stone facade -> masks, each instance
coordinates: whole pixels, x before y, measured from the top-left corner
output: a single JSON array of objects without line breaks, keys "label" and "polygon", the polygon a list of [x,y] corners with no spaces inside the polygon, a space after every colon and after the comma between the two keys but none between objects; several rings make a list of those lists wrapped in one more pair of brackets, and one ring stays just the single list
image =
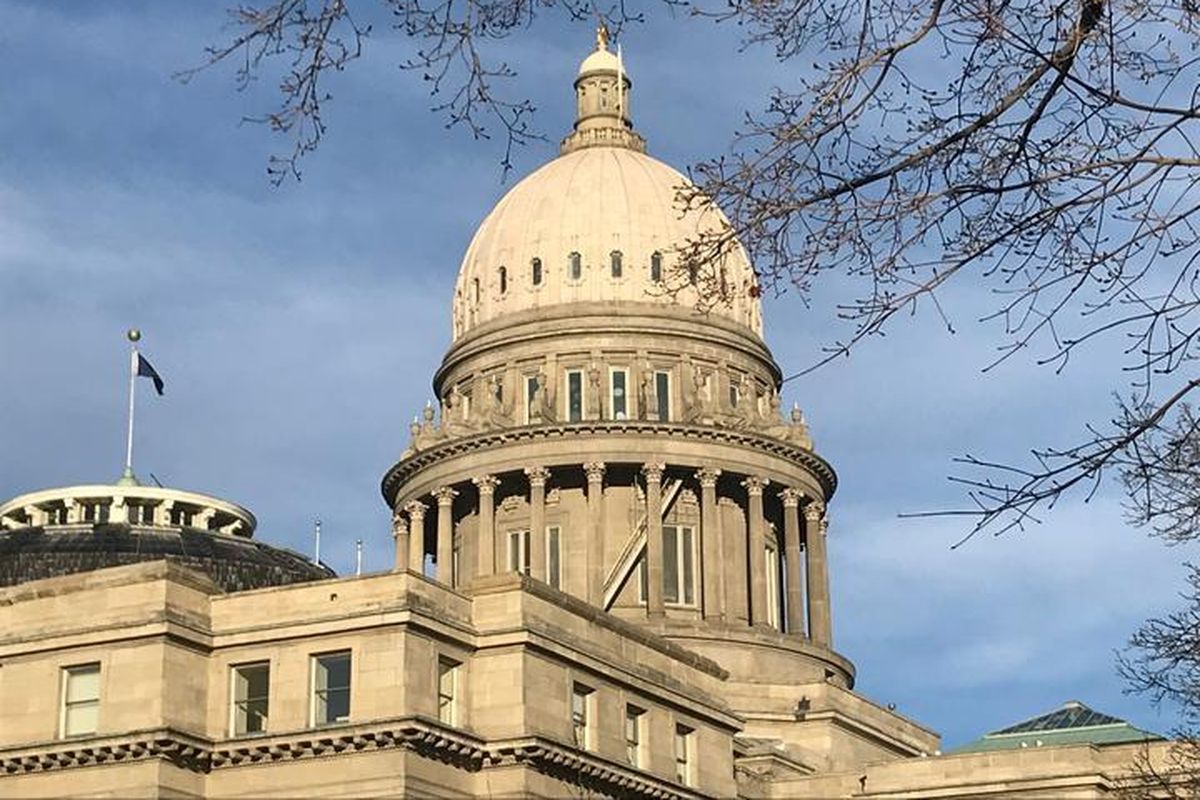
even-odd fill
[{"label": "stone facade", "polygon": [[[287,586],[220,586],[202,569],[170,559],[47,577],[33,571],[0,592],[0,795],[36,797],[518,797],[1102,797],[1114,791],[1142,745],[1073,746],[944,756],[936,733],[854,692],[854,665],[834,648],[827,550],[836,473],[815,451],[801,412],[780,412],[780,371],[764,342],[753,270],[739,246],[722,261],[691,269],[676,256],[687,237],[729,225],[716,211],[680,215],[674,200],[683,176],[646,155],[628,114],[632,82],[602,37],[575,80],[579,118],[558,159],[518,184],[483,223],[465,257],[453,299],[453,341],[433,382],[439,401],[413,420],[408,448],[381,481],[395,546],[392,572],[338,580],[314,574]],[[0,506],[0,522],[10,532],[87,522],[54,494]],[[254,518],[212,505],[210,536],[248,537]]]}]

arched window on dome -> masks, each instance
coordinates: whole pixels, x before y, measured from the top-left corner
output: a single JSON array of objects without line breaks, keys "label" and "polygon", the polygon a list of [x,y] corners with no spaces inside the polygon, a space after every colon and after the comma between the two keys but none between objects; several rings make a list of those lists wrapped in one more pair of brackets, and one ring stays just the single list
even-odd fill
[{"label": "arched window on dome", "polygon": [[688,271],[689,283],[694,286],[698,284],[698,266],[695,264],[688,264]]},{"label": "arched window on dome", "polygon": [[582,264],[580,252],[571,252],[568,257],[568,271],[570,280],[580,280],[582,276]]},{"label": "arched window on dome", "polygon": [[662,254],[657,251],[651,255],[650,268],[650,277],[652,282],[657,283],[662,282]]},{"label": "arched window on dome", "polygon": [[610,255],[610,265],[611,277],[616,278],[621,278],[623,270],[623,257],[621,251],[617,250],[613,250]]},{"label": "arched window on dome", "polygon": [[479,278],[473,278],[473,293],[472,300],[474,304],[479,304],[481,297],[481,287]]},{"label": "arched window on dome", "polygon": [[535,257],[531,261],[531,272],[532,284],[536,286],[541,284],[543,275],[541,258]]},{"label": "arched window on dome", "polygon": [[508,286],[508,281],[507,270],[505,266],[501,266],[498,271],[499,289],[500,294],[502,295],[506,293]]}]

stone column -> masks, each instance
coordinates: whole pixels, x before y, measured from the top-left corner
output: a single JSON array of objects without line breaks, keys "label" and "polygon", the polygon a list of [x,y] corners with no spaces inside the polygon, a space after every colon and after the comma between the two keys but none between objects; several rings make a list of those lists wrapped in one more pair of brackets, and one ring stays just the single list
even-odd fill
[{"label": "stone column", "polygon": [[587,589],[587,597],[590,603],[598,607],[602,605],[604,588],[603,511],[603,478],[606,465],[602,462],[588,462],[583,465],[587,478],[588,536],[586,549]]},{"label": "stone column", "polygon": [[831,646],[831,625],[830,596],[826,542],[827,519],[824,502],[814,499],[805,506],[808,589],[809,627],[812,642],[826,647]]},{"label": "stone column", "polygon": [[524,469],[530,485],[530,576],[541,581],[546,582],[545,497],[546,482],[550,476],[550,470],[535,466]]},{"label": "stone column", "polygon": [[798,489],[786,488],[780,492],[784,510],[787,616],[787,633],[798,636],[806,636],[804,605],[803,571],[801,565],[801,546],[799,504],[802,494]]},{"label": "stone column", "polygon": [[453,530],[452,507],[453,500],[459,493],[450,487],[443,487],[436,490],[433,494],[437,501],[438,511],[437,521],[436,564],[436,577],[437,581],[447,586],[453,586],[454,581],[453,566]]},{"label": "stone column", "polygon": [[663,585],[662,512],[661,481],[666,464],[658,463],[648,463],[643,466],[642,471],[646,479],[646,531],[647,535],[646,558],[647,590],[647,614],[652,617],[663,617],[665,612]]},{"label": "stone column", "polygon": [[416,499],[404,505],[404,510],[409,514],[409,550],[408,569],[419,574],[424,574],[424,524],[425,516],[428,506]]},{"label": "stone column", "polygon": [[404,571],[407,567],[409,556],[409,533],[407,524],[402,515],[402,509],[398,506],[394,511],[392,519],[392,533],[394,541],[394,571]]},{"label": "stone column", "polygon": [[711,467],[703,467],[695,473],[701,487],[701,520],[700,531],[702,547],[703,603],[703,614],[706,619],[724,619],[725,613],[724,580],[722,566],[723,541],[717,506],[716,483],[721,471]]},{"label": "stone column", "polygon": [[767,589],[765,555],[765,520],[763,514],[763,491],[768,482],[766,479],[750,475],[741,484],[748,492],[748,543],[747,552],[750,581],[750,623],[755,626],[767,624]]},{"label": "stone column", "polygon": [[495,535],[494,493],[499,481],[494,475],[483,475],[472,480],[478,490],[478,539],[477,543],[478,567],[478,574],[482,576],[492,575],[496,573],[495,554],[496,550]]}]

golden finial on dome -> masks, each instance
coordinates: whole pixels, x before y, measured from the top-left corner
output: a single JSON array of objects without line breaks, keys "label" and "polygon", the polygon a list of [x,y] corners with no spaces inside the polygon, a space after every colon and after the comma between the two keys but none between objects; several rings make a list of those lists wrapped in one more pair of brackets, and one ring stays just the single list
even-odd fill
[{"label": "golden finial on dome", "polygon": [[599,20],[596,35],[596,49],[599,51],[607,51],[610,37],[608,28],[603,19]]}]

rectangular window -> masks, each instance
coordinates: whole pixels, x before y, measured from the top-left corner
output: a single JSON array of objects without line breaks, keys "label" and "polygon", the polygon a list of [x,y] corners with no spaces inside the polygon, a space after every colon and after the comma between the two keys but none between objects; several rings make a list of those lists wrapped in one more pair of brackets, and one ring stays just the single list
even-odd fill
[{"label": "rectangular window", "polygon": [[233,736],[262,733],[267,731],[269,704],[269,662],[261,662],[232,667],[232,699],[230,731]]},{"label": "rectangular window", "polygon": [[530,549],[529,532],[525,530],[508,531],[508,571],[521,573],[526,575],[530,574]]},{"label": "rectangular window", "polygon": [[729,389],[729,403],[731,407],[735,408],[738,406],[740,398],[740,391],[739,386],[731,382]]},{"label": "rectangular window", "polygon": [[532,423],[536,417],[536,412],[534,406],[537,394],[538,386],[538,380],[537,376],[527,376],[525,383],[525,417],[524,422],[528,424]]},{"label": "rectangular window", "polygon": [[575,682],[572,693],[572,726],[575,745],[582,749],[591,749],[591,728],[590,723],[592,715],[591,707],[594,694],[593,689]]},{"label": "rectangular window", "polygon": [[62,737],[86,736],[97,732],[100,695],[100,663],[91,663],[62,669],[62,695],[60,729]]},{"label": "rectangular window", "polygon": [[624,420],[628,418],[628,370],[615,368],[610,371],[610,405],[612,420]]},{"label": "rectangular window", "polygon": [[644,710],[633,705],[627,705],[625,717],[625,733],[626,757],[629,764],[636,767],[642,767],[642,752],[641,748],[642,734],[642,723]]},{"label": "rectangular window", "polygon": [[546,555],[547,561],[546,570],[547,580],[550,585],[557,589],[561,589],[561,528],[557,526],[547,526],[546,531]]},{"label": "rectangular window", "polygon": [[348,651],[312,656],[312,701],[311,726],[323,726],[347,721],[350,715],[351,667],[351,655]]},{"label": "rectangular window", "polygon": [[672,603],[695,604],[695,569],[694,530],[691,526],[664,525],[662,530],[663,542],[663,563],[664,601]]},{"label": "rectangular window", "polygon": [[769,542],[765,549],[766,599],[766,611],[768,625],[779,630],[781,621],[780,606],[781,595],[780,590],[780,561],[778,548]]},{"label": "rectangular window", "polygon": [[579,370],[571,370],[566,373],[567,389],[566,395],[567,403],[567,420],[573,422],[582,421],[584,404],[583,372]]},{"label": "rectangular window", "polygon": [[676,724],[675,729],[675,778],[678,783],[689,786],[693,784],[692,767],[693,758],[692,757],[694,730],[682,724]]},{"label": "rectangular window", "polygon": [[670,372],[655,372],[655,390],[657,403],[658,421],[669,421],[671,417]]},{"label": "rectangular window", "polygon": [[438,718],[440,722],[452,726],[458,724],[458,711],[457,707],[458,685],[461,663],[441,655],[438,660]]}]

